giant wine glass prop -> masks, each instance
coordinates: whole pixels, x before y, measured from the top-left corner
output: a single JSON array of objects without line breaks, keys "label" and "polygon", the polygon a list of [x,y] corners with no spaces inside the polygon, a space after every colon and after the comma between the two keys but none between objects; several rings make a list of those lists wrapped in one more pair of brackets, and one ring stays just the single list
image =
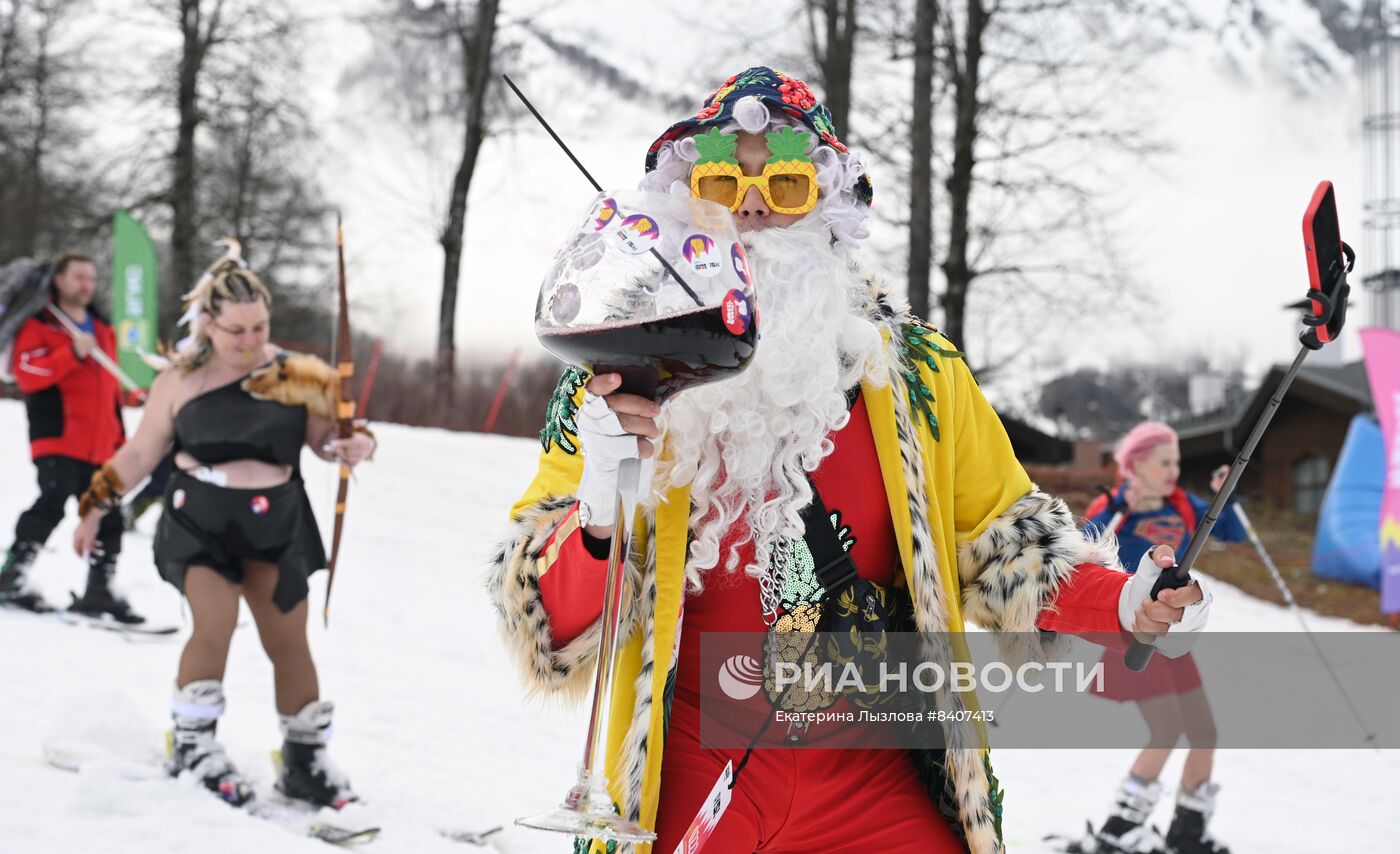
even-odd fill
[{"label": "giant wine glass prop", "polygon": [[[1151,590],[1151,598],[1155,599],[1162,590],[1182,587],[1190,583],[1188,572],[1199,555],[1261,438],[1308,353],[1335,339],[1342,329],[1349,291],[1346,276],[1354,266],[1355,252],[1341,240],[1333,184],[1323,180],[1316,188],[1303,220],[1303,237],[1310,281],[1311,314],[1303,318],[1306,328],[1300,335],[1301,348],[1230,468],[1228,476],[1193,533],[1186,552],[1177,565],[1160,572]],[[1124,657],[1127,668],[1138,673],[1146,668],[1154,652],[1152,644],[1135,641]]]},{"label": "giant wine glass prop", "polygon": [[[638,191],[600,192],[570,232],[545,276],[536,306],[536,334],[542,345],[560,359],[594,374],[620,373],[621,391],[663,402],[687,388],[733,376],[749,365],[758,337],[756,293],[730,210],[718,204],[690,197]],[[651,842],[656,835],[619,815],[608,792],[604,763],[603,721],[611,705],[625,567],[634,509],[639,498],[640,460],[632,459],[620,463],[614,527],[605,582],[602,629],[589,726],[577,780],[559,807],[515,821],[519,825],[592,839]],[[531,106],[530,110],[562,147],[563,143]]]}]

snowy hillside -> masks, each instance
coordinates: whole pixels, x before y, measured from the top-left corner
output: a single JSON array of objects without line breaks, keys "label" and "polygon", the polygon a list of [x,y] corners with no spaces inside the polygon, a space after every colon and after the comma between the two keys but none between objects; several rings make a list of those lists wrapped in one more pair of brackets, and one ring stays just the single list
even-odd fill
[{"label": "snowy hillside", "polygon": [[[512,828],[512,818],[551,806],[568,788],[583,736],[583,712],[523,705],[514,674],[498,648],[491,611],[480,589],[481,566],[507,507],[531,475],[537,448],[532,442],[385,426],[377,463],[365,467],[351,490],[345,545],[329,632],[316,621],[310,630],[325,696],[339,706],[333,755],[368,802],[354,819],[381,823],[385,832],[368,850],[379,852],[467,852],[479,849],[441,839],[438,830],[507,826],[498,847],[511,852],[565,852],[564,838]],[[165,779],[128,780],[160,746],[180,640],[142,643],[5,610],[0,613],[0,853],[81,852],[109,854],[322,852],[327,848],[231,810],[191,785]],[[1400,754],[1354,751],[1222,751],[1216,777],[1224,784],[1216,830],[1238,852],[1392,851],[1400,826],[1394,806],[1400,775]],[[1085,817],[1100,819],[1133,751],[999,751],[995,766],[1006,792],[1006,833],[1012,851],[1027,850],[1046,832],[1078,830]],[[278,744],[270,670],[250,621],[237,632],[226,681],[230,707],[219,731],[233,758],[265,788],[272,782],[267,752]],[[0,401],[0,526],[7,527],[35,493],[26,453],[23,407],[13,401]],[[156,620],[181,622],[180,600],[150,566],[150,517],[122,552],[120,576],[137,607]],[[1293,630],[1296,624],[1284,610],[1224,588],[1217,598],[1219,628]],[[56,601],[81,584],[83,569],[67,549],[72,520],[57,530],[36,570],[44,593]],[[42,745],[52,742],[81,745],[106,757],[76,776],[44,763]],[[331,468],[308,458],[308,483],[317,512],[333,503]],[[311,597],[320,605],[326,576],[319,573]],[[1360,627],[1318,618],[1314,624],[1336,630]],[[1166,773],[1179,774],[1179,756]]]}]

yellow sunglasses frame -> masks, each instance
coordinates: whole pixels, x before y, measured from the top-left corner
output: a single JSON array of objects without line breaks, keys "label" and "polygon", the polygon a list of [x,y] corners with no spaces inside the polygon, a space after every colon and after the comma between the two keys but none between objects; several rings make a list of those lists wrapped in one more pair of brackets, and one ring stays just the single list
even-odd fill
[{"label": "yellow sunglasses frame", "polygon": [[[698,170],[693,168],[691,174],[691,189],[693,197],[704,198],[699,191],[700,181],[707,177],[734,177],[738,183],[734,201],[729,207],[732,213],[739,210],[750,186],[757,186],[767,206],[775,213],[797,215],[808,213],[815,207],[819,194],[816,169],[811,162],[798,161],[782,164],[765,164],[762,174],[755,177],[745,176],[737,163],[707,163],[707,167],[718,170],[706,175],[697,174]],[[805,175],[808,179],[808,195],[803,204],[795,207],[783,207],[776,204],[770,194],[769,179],[780,175]]]}]

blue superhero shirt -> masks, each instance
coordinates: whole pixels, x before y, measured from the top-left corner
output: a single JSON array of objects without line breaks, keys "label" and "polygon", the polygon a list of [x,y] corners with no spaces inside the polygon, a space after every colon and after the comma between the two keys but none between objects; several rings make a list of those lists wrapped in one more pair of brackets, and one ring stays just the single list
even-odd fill
[{"label": "blue superhero shirt", "polygon": [[[1209,503],[1178,487],[1165,500],[1161,509],[1127,514],[1117,529],[1120,562],[1129,573],[1135,572],[1142,557],[1153,545],[1163,544],[1172,546],[1179,557],[1185,552],[1197,523],[1207,512]],[[1126,484],[1121,484],[1111,498],[1101,495],[1086,510],[1085,532],[1095,536],[1106,527],[1116,512],[1127,510],[1124,495]],[[1212,537],[1225,542],[1238,542],[1247,539],[1247,532],[1233,508],[1234,498],[1230,498],[1212,530]]]}]

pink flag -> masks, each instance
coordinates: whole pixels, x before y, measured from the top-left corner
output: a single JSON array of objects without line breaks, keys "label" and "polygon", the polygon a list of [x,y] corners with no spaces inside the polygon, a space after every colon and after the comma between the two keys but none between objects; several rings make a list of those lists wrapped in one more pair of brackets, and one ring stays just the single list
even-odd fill
[{"label": "pink flag", "polygon": [[1360,331],[1374,404],[1382,430],[1385,451],[1386,477],[1380,517],[1381,580],[1381,608],[1384,613],[1400,613],[1400,332],[1373,326]]}]

